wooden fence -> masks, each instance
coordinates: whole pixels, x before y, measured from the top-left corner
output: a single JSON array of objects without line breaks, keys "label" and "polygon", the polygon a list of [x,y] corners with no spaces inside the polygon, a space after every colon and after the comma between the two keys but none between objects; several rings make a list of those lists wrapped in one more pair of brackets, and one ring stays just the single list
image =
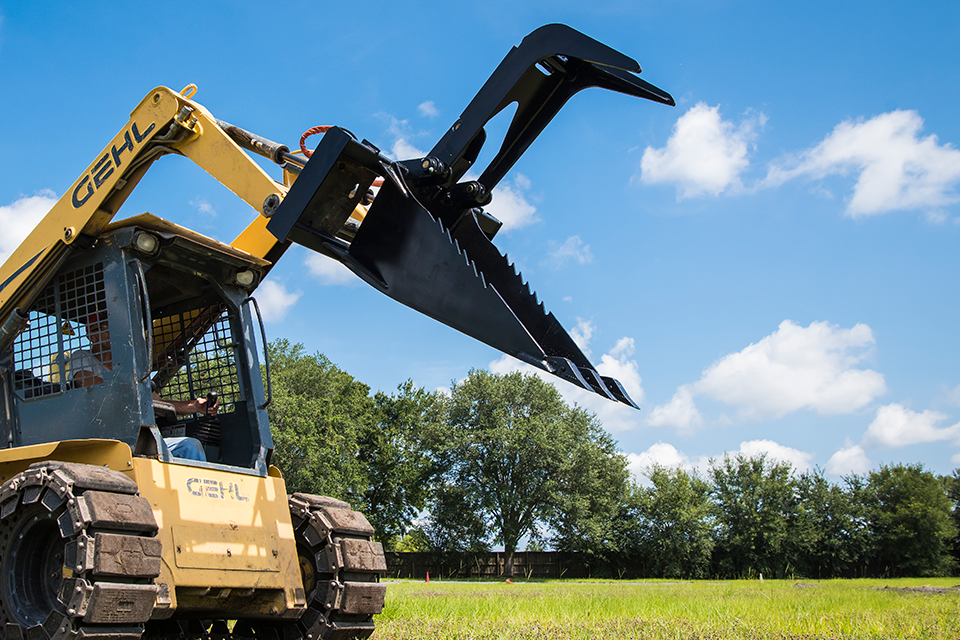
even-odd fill
[{"label": "wooden fence", "polygon": [[[503,576],[506,554],[502,552],[497,552],[441,558],[434,554],[415,552],[387,552],[386,556],[388,568],[386,576],[395,578],[424,579],[428,572],[433,578],[454,579],[481,578],[497,578]],[[514,557],[514,575],[532,578],[563,578],[586,577],[572,554],[557,552],[515,552]]]},{"label": "wooden fence", "polygon": [[[503,578],[506,554],[502,552],[450,555],[425,552],[386,552],[387,570],[385,577],[424,580],[428,572],[432,579],[492,579]],[[514,557],[514,577],[551,579],[568,578],[632,578],[660,577],[648,571],[646,563],[643,558],[635,558],[627,564],[602,565],[593,567],[587,566],[586,558],[575,553],[563,552],[515,552]],[[886,577],[892,572],[889,567],[868,565],[852,570],[841,577],[847,578]],[[770,576],[784,578],[827,578],[830,574],[820,576]],[[756,578],[756,573],[751,573],[740,578]]]}]

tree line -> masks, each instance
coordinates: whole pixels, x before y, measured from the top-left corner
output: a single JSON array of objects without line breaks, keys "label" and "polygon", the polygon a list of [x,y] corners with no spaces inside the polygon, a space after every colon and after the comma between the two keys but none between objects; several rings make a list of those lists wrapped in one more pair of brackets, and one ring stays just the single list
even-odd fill
[{"label": "tree line", "polygon": [[367,516],[387,550],[431,552],[447,560],[486,553],[494,546],[504,547],[506,575],[512,575],[512,556],[520,548],[569,552],[593,575],[684,578],[769,576],[819,578],[870,575],[913,576],[946,575],[956,570],[960,556],[960,472],[938,477],[918,464],[889,464],[863,475],[852,474],[833,484],[818,470],[798,472],[787,463],[762,456],[726,456],[712,461],[707,472],[652,466],[643,485],[633,481],[624,456],[593,414],[565,403],[554,387],[535,376],[474,371],[445,393],[427,391],[407,381],[392,394],[376,393],[320,355],[280,338],[269,345],[275,395],[269,410],[274,437],[273,463],[282,470],[289,491],[327,495],[346,500]]}]

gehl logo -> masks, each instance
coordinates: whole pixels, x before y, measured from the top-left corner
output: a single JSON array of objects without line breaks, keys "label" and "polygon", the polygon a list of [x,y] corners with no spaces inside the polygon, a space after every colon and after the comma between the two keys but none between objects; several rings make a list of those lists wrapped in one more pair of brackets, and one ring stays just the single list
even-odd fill
[{"label": "gehl logo", "polygon": [[94,193],[95,189],[99,189],[113,172],[122,165],[121,154],[128,151],[132,156],[134,149],[134,139],[138,145],[155,129],[155,123],[151,123],[142,134],[138,129],[137,123],[133,123],[129,129],[123,132],[123,140],[121,144],[112,146],[110,152],[106,153],[97,162],[89,173],[82,178],[75,188],[72,195],[72,203],[75,208],[80,208]]},{"label": "gehl logo", "polygon": [[194,496],[224,500],[249,501],[249,496],[245,496],[241,495],[239,485],[235,483],[226,483],[211,479],[205,478],[189,478],[186,482],[187,491]]}]

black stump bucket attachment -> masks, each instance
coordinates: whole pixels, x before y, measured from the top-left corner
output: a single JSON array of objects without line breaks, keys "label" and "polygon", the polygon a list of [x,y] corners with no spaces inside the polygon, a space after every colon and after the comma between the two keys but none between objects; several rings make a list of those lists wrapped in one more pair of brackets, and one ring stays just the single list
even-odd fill
[{"label": "black stump bucket attachment", "polygon": [[[334,127],[327,132],[266,227],[279,240],[289,240],[340,261],[370,285],[398,301],[491,346],[597,394],[639,409],[619,382],[599,374],[552,313],[548,313],[512,265],[491,242],[501,224],[482,209],[491,199],[492,190],[571,96],[585,88],[600,87],[674,106],[672,96],[634,76],[641,71],[636,61],[564,25],[546,25],[530,34],[508,54],[459,118],[425,158],[393,162],[367,141],[359,142],[343,129]],[[485,140],[484,124],[513,102],[518,106],[499,152],[476,181],[460,181],[476,159]],[[359,207],[377,178],[384,182],[356,232],[344,233],[345,224]]]}]

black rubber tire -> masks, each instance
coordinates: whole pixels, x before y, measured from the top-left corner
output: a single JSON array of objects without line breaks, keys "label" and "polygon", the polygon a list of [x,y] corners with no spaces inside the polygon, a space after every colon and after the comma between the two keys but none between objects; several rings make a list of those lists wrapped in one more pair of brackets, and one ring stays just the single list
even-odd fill
[{"label": "black rubber tire", "polygon": [[362,514],[351,509],[348,503],[327,497],[298,493],[288,496],[308,608],[299,621],[282,624],[267,624],[249,621],[257,640],[347,640],[368,638],[375,631],[373,616],[382,611],[386,588],[379,580],[386,570],[386,562],[381,543],[373,541],[374,530]]},{"label": "black rubber tire", "polygon": [[57,462],[35,463],[0,486],[0,622],[6,640],[65,640],[75,638],[138,640],[153,610],[157,591],[154,581],[160,570],[160,541],[156,539],[157,525],[148,502],[139,496],[136,484],[128,476],[97,466]]}]

